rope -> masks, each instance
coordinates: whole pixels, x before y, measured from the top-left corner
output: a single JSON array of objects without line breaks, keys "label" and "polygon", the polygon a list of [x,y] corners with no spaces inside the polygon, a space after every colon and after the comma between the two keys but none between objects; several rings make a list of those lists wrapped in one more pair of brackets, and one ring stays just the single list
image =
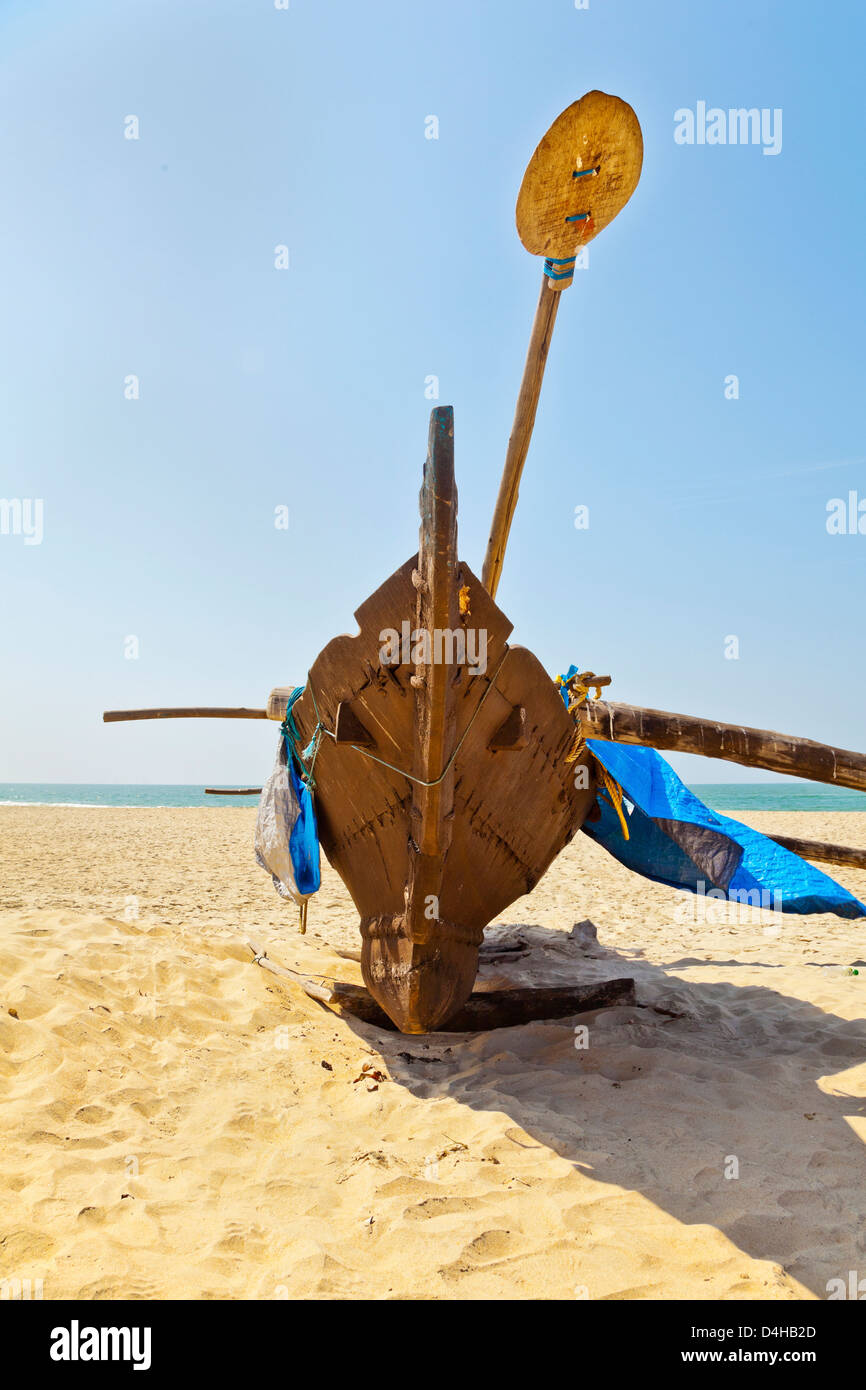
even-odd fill
[{"label": "rope", "polygon": [[584,224],[580,229],[580,241],[582,242],[585,235],[594,225],[591,212],[573,214],[565,218],[566,224],[573,224],[577,223]]},{"label": "rope", "polygon": [[[301,779],[311,792],[315,791],[314,768],[321,740],[322,732],[326,732],[320,720],[316,726],[311,739],[307,746],[299,752],[298,746],[301,736],[294,719],[292,710],[295,703],[305,691],[306,687],[295,687],[287,702],[286,714],[281,726],[281,730],[287,742],[287,746],[298,762]],[[305,931],[305,923],[300,930]]]},{"label": "rope", "polygon": [[584,685],[580,675],[576,675],[567,680],[561,675],[555,678],[555,685],[559,688],[566,687],[572,697],[568,707],[569,712],[573,712],[574,708],[585,700],[590,690],[595,689],[595,699],[600,701],[602,687],[594,683],[590,673],[583,673],[590,676]]},{"label": "rope", "polygon": [[286,714],[282,726],[284,734],[288,737],[291,736],[294,743],[300,742],[300,734],[295,723],[292,711],[294,703],[299,699],[303,692],[304,687],[296,687],[288,698]]},{"label": "rope", "polygon": [[568,753],[565,758],[565,763],[570,764],[576,762],[583,752],[585,748],[585,740],[580,723],[579,718],[576,721],[576,729],[572,745]]},{"label": "rope", "polygon": [[628,827],[622,807],[623,791],[621,786],[608,771],[593,750],[588,750],[595,759],[598,765],[604,785],[614,809],[618,815],[624,839],[628,841],[630,836]]},{"label": "rope", "polygon": [[310,742],[300,755],[305,764],[309,761],[309,766],[306,770],[303,779],[311,791],[315,791],[314,769],[320,746],[323,732],[328,732],[318,722]]},{"label": "rope", "polygon": [[587,748],[579,716],[579,706],[588,696],[590,689],[594,689],[596,701],[601,699],[601,687],[594,685],[591,676],[585,673],[588,677],[586,684],[579,674],[566,681],[561,675],[555,678],[556,687],[568,689],[570,699],[567,710],[575,718],[576,728],[573,743],[565,759],[566,763],[574,763],[585,750],[593,757],[598,767],[603,785],[612,805],[618,816],[624,838],[628,841],[630,837],[628,826],[622,807],[623,789],[607,770],[598,755],[591,749]]},{"label": "rope", "polygon": [[[506,649],[466,728],[457,743],[443,770],[437,778],[430,780],[423,780],[371,753],[366,749],[356,745],[348,744],[353,750],[418,785],[425,788],[431,788],[440,784],[447,775],[494,684],[508,653]],[[308,677],[308,684],[317,720],[316,730],[319,737],[323,734],[335,739],[335,734],[322,723],[314,691]]]},{"label": "rope", "polygon": [[[547,258],[544,263],[544,273],[549,279],[557,281],[573,279],[576,257],[559,259]],[[561,271],[554,268],[559,266],[564,267]]]}]

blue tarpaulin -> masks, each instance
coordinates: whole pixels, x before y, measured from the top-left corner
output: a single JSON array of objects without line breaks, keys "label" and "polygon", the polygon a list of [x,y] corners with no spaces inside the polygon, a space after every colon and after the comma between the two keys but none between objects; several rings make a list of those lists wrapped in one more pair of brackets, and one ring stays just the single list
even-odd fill
[{"label": "blue tarpaulin", "polygon": [[[601,815],[584,823],[584,831],[627,867],[649,879],[678,888],[794,914],[832,913],[847,918],[866,916],[866,907],[831,877],[757,831],[710,809],[688,788],[655,749],[588,738],[586,745],[624,791],[623,809],[630,834],[626,841],[617,815],[606,792],[601,791],[596,803]],[[568,705],[568,692],[563,688],[563,699]]]},{"label": "blue tarpaulin", "polygon": [[317,892],[321,886],[320,867],[320,850],[314,804],[311,790],[298,774],[294,758],[289,756],[289,773],[300,811],[291,832],[290,851],[297,889],[301,895],[311,895]]}]

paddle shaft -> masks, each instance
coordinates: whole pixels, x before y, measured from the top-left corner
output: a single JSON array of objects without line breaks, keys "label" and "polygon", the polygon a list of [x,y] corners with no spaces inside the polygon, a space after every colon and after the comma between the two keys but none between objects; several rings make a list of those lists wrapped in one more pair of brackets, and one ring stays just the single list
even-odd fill
[{"label": "paddle shaft", "polygon": [[542,281],[503,471],[482,571],[482,582],[491,597],[495,597],[501,575],[508,538],[518,499],[520,481],[527,455],[534,425],[544,372],[562,290],[552,288],[546,273]]}]

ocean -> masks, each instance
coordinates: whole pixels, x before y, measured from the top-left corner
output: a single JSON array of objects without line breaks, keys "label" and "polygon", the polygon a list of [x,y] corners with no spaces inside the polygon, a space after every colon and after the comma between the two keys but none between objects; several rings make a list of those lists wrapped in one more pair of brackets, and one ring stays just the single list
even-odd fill
[{"label": "ocean", "polygon": [[[132,784],[0,783],[0,805],[38,805],[136,807],[248,807],[257,805],[256,796],[207,796],[202,785],[157,784]],[[714,810],[727,813],[739,811],[866,811],[866,793],[814,783],[796,782],[784,784],[754,783],[695,784],[690,789]]]},{"label": "ocean", "polygon": [[0,805],[32,805],[138,807],[189,807],[208,806],[247,807],[256,805],[258,798],[254,796],[225,796],[206,795],[202,785],[160,784],[82,784],[0,783]]}]

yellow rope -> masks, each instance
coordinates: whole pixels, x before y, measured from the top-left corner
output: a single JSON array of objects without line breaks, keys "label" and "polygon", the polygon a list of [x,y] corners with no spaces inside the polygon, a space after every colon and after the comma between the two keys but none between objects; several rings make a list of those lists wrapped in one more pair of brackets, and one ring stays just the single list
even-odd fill
[{"label": "yellow rope", "polygon": [[565,759],[566,763],[573,763],[578,760],[585,747],[585,740],[580,726],[578,722],[571,748]]},{"label": "yellow rope", "polygon": [[593,687],[591,681],[587,686],[582,682],[579,676],[573,676],[567,684],[560,675],[554,679],[558,688],[567,685],[570,698],[567,711],[572,714],[577,725],[573,744],[565,759],[566,763],[573,763],[579,758],[584,749],[585,742],[580,723],[578,711],[580,704],[584,702],[588,695],[590,688],[594,688],[596,700],[601,699],[601,687],[597,686]]},{"label": "yellow rope", "polygon": [[590,751],[598,764],[604,785],[619,819],[623,835],[627,842],[630,837],[628,827],[622,807],[623,789],[607,770],[596,755]]},{"label": "yellow rope", "polygon": [[[593,685],[591,678],[588,684],[584,684],[578,675],[573,677],[567,683],[560,675],[554,679],[556,686],[560,688],[566,685],[570,698],[567,711],[575,718],[576,728],[573,743],[565,759],[566,763],[575,763],[586,748],[585,739],[580,722],[579,707],[587,698],[590,689],[594,689],[596,701],[601,699],[601,687]],[[622,807],[623,789],[607,770],[593,750],[586,750],[592,755],[598,766],[604,787],[618,816],[625,841],[630,839],[628,826]]]},{"label": "yellow rope", "polygon": [[[567,683],[571,699],[569,706],[569,713],[577,705],[585,700],[591,688],[595,690],[595,700],[601,700],[601,687],[593,684],[591,680],[588,685],[583,684],[577,675]],[[556,687],[561,687],[567,684],[560,675],[555,678]]]}]

